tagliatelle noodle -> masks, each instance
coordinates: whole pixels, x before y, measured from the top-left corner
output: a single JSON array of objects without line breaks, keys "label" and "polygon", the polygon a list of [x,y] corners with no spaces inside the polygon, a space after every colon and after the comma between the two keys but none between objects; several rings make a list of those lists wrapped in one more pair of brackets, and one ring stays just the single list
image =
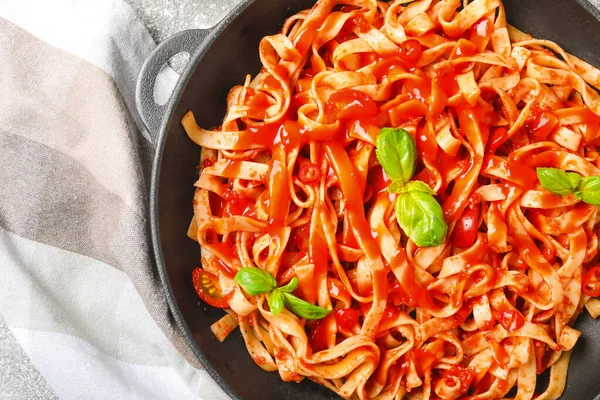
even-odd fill
[{"label": "tagliatelle noodle", "polygon": [[[369,0],[318,0],[314,7],[288,18],[280,33],[262,38],[259,47],[262,72],[229,92],[226,115],[219,129],[200,129],[191,111],[181,121],[189,137],[202,148],[189,236],[200,243],[202,268],[218,277],[219,288],[227,297],[227,315],[211,327],[221,342],[238,324],[251,357],[264,371],[277,371],[285,382],[308,378],[347,398],[374,399],[502,399],[514,386],[517,400],[532,399],[538,374],[550,368],[550,385],[537,399],[557,399],[564,390],[570,353],[581,333],[571,327],[584,306],[594,318],[600,314],[600,301],[582,293],[582,276],[597,260],[598,209],[570,195],[561,197],[542,189],[536,175],[536,167],[554,167],[587,176],[599,175],[600,113],[600,71],[546,40],[538,40],[508,25],[501,0],[431,0],[378,2]],[[449,228],[446,242],[437,247],[419,248],[399,228],[394,209],[396,195],[388,192],[389,181],[375,157],[374,143],[381,127],[402,128],[415,137],[419,159],[416,177],[435,190]],[[286,309],[274,316],[264,295],[248,296],[232,277],[243,267],[259,267],[271,273],[281,286],[298,277],[297,297],[333,311],[320,321],[305,321]],[[332,118],[331,96],[345,89],[361,92],[377,104],[376,116]],[[476,241],[466,249],[457,246],[452,236],[467,207],[478,206]],[[359,321],[349,330],[337,325],[336,312],[351,308],[359,314]],[[401,58],[407,40],[417,40],[422,52],[413,63]],[[316,182],[307,182],[298,171],[313,163],[320,173]],[[506,317],[522,316],[522,324],[505,326]]]}]

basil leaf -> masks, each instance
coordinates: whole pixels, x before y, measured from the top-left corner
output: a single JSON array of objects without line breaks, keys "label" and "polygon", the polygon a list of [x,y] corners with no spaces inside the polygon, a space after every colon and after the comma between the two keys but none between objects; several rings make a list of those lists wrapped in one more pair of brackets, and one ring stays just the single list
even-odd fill
[{"label": "basil leaf", "polygon": [[279,291],[290,293],[297,289],[299,282],[297,277],[293,277],[287,285],[280,287],[276,290],[281,290]]},{"label": "basil leaf", "polygon": [[589,176],[582,179],[580,184],[579,189],[581,193],[581,200],[588,204],[595,205],[600,205],[600,176]]},{"label": "basil leaf", "polygon": [[578,188],[582,179],[582,177],[580,174],[573,172],[567,172],[567,175],[571,183],[572,187],[577,188]]},{"label": "basil leaf", "polygon": [[400,193],[403,191],[405,185],[403,184],[405,183],[399,180],[395,180],[394,182],[393,180],[388,188],[388,191],[395,194]]},{"label": "basil leaf", "polygon": [[399,181],[405,185],[412,177],[416,167],[416,157],[417,157],[415,141],[409,133],[402,129],[388,128],[382,128],[376,140],[376,156],[378,160],[385,172],[392,181]]},{"label": "basil leaf", "polygon": [[293,295],[294,294],[283,292],[285,307],[298,316],[305,319],[310,320],[315,320],[320,319],[328,315],[331,310],[328,310],[318,306],[309,303]]},{"label": "basil leaf", "polygon": [[284,296],[280,289],[274,289],[268,296],[268,302],[270,310],[273,315],[278,315],[284,307]]},{"label": "basil leaf", "polygon": [[568,174],[563,170],[555,168],[537,168],[537,175],[542,187],[555,194],[563,196],[573,193],[577,186],[575,183],[576,179],[573,175]]},{"label": "basil leaf", "polygon": [[406,192],[419,191],[426,193],[427,193],[433,196],[437,194],[430,186],[425,183],[421,181],[417,180],[418,181],[411,181],[403,188],[402,192]]},{"label": "basil leaf", "polygon": [[432,195],[423,191],[417,190],[402,193],[398,198],[396,202],[396,216],[400,226],[415,244],[420,247],[428,247],[440,245],[444,242],[448,228],[444,218],[442,209],[440,205]]},{"label": "basil leaf", "polygon": [[237,283],[248,293],[251,295],[256,295],[268,293],[277,287],[277,283],[274,277],[269,272],[259,268],[251,267],[244,267],[237,272],[234,278]]}]

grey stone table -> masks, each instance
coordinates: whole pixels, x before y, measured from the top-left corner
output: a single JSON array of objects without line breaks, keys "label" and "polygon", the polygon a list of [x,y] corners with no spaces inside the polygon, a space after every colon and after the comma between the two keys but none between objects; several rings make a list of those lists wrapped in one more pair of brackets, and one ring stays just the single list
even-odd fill
[{"label": "grey stone table", "polygon": [[[187,29],[198,28],[208,28],[213,26],[217,23],[242,0],[125,0],[134,7],[145,23],[156,42],[160,42],[177,32]],[[171,61],[171,65],[178,73],[182,70],[185,60],[181,58],[176,57]]]}]

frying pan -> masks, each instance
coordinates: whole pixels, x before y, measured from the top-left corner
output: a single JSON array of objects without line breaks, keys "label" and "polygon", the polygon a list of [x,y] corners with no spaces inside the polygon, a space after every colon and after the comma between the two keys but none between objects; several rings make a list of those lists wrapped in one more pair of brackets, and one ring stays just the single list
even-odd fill
[{"label": "frying pan", "polygon": [[[232,398],[248,400],[261,399],[313,400],[336,399],[337,395],[305,379],[301,384],[281,382],[278,373],[268,373],[256,366],[248,354],[240,334],[236,331],[220,344],[208,327],[223,315],[222,311],[205,306],[198,298],[191,283],[191,272],[199,262],[199,245],[185,236],[192,216],[193,184],[197,178],[196,168],[199,158],[199,148],[189,140],[180,123],[181,117],[191,109],[201,127],[219,126],[226,110],[226,96],[231,87],[243,83],[246,75],[259,73],[261,67],[258,55],[258,45],[261,37],[279,32],[286,18],[313,5],[316,0],[245,0],[216,26],[208,30],[191,30],[180,32],[160,44],[145,62],[139,76],[136,96],[138,111],[156,146],[150,195],[150,214],[152,241],[156,263],[173,317],[195,354],[211,376]],[[600,67],[600,12],[585,0],[504,0],[509,23],[537,37],[556,41],[569,52]],[[585,312],[575,326],[583,332],[572,355],[564,399],[578,400],[600,398],[600,321],[593,321]],[[174,55],[186,51],[191,57],[168,103],[162,107],[154,102],[153,91],[156,77],[162,66]]]}]

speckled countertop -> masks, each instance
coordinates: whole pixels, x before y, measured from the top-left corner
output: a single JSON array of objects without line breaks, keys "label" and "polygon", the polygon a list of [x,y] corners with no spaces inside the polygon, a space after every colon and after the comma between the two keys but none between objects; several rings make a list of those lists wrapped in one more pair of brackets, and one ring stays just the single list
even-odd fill
[{"label": "speckled countertop", "polygon": [[[133,6],[145,23],[154,39],[159,42],[180,31],[195,28],[209,28],[215,25],[242,0],[125,0]],[[186,59],[181,56],[175,56],[170,62],[171,66],[178,72],[182,71],[185,64]]]},{"label": "speckled countertop", "polygon": [[207,28],[213,26],[219,21],[242,0],[125,0],[133,6],[144,21],[157,42],[161,41],[173,34],[182,30],[193,28]]}]

